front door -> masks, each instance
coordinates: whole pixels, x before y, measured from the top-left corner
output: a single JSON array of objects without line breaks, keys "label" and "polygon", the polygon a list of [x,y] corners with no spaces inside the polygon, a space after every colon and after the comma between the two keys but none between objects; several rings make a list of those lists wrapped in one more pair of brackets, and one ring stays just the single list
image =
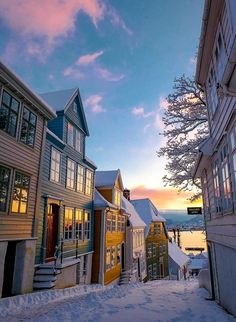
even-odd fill
[{"label": "front door", "polygon": [[51,204],[48,206],[47,221],[47,228],[46,247],[46,261],[49,261],[53,259],[54,258],[55,248],[57,244],[58,224],[59,206],[55,204]]}]

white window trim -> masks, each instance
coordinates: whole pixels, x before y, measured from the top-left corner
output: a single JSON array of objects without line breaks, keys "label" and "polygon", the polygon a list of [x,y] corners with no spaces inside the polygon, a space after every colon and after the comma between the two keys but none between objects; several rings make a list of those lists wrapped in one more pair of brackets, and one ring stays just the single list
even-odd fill
[{"label": "white window trim", "polygon": [[[57,149],[53,146],[51,146],[51,150],[50,165],[50,178],[49,178],[51,182],[58,183],[62,182],[61,181],[61,169],[62,157],[62,153]],[[60,155],[59,168],[59,180],[57,181],[52,179],[51,173],[52,169],[52,152],[53,150]]]}]

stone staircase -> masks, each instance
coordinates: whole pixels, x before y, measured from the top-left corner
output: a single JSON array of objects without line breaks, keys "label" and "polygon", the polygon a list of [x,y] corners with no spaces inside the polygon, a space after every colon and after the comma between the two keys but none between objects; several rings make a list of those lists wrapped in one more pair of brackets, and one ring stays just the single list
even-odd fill
[{"label": "stone staircase", "polygon": [[51,289],[55,286],[57,278],[57,275],[61,273],[61,270],[56,268],[54,264],[45,263],[38,266],[35,272],[33,286],[34,290],[42,290]]},{"label": "stone staircase", "polygon": [[130,284],[131,278],[131,272],[129,271],[123,271],[120,276],[119,282],[118,283],[119,285],[123,285]]}]

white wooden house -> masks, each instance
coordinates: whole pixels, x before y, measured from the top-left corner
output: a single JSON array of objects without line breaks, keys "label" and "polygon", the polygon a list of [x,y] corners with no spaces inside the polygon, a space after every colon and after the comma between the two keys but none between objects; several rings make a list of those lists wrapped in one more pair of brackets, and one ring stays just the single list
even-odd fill
[{"label": "white wooden house", "polygon": [[202,184],[207,240],[209,255],[212,284],[212,296],[224,307],[236,316],[235,300],[236,296],[236,276],[234,268],[236,264],[236,149],[236,27],[236,0],[206,0],[204,10],[201,35],[197,60],[196,81],[202,88],[206,95],[208,111],[208,117],[210,132],[209,138],[201,145],[193,176],[201,178]]}]

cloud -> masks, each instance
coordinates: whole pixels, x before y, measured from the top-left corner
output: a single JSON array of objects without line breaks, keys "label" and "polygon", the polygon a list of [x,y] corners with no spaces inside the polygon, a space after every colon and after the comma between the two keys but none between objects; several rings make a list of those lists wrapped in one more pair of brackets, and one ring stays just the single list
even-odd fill
[{"label": "cloud", "polygon": [[153,111],[145,113],[145,110],[143,106],[137,106],[133,108],[131,112],[132,114],[136,116],[140,116],[144,118],[150,117],[150,116],[154,115],[154,112]]},{"label": "cloud", "polygon": [[89,54],[79,57],[75,64],[78,65],[88,65],[94,62],[95,62],[96,59],[103,54],[103,51],[99,51],[92,54]]},{"label": "cloud", "polygon": [[162,118],[161,114],[158,112],[157,112],[155,116],[155,120],[154,125],[157,129],[162,130],[163,130],[165,126],[163,121]]},{"label": "cloud", "polygon": [[110,6],[106,6],[106,12],[109,17],[110,17],[111,23],[115,26],[121,27],[129,36],[131,36],[133,35],[133,31],[128,27],[127,26],[123,20],[114,8]]},{"label": "cloud", "polygon": [[167,209],[186,209],[186,207],[194,205],[187,200],[187,199],[191,197],[192,193],[190,192],[184,192],[178,193],[177,189],[171,188],[166,188],[160,189],[162,188],[154,189],[147,188],[143,185],[142,185],[134,187],[131,191],[131,199],[140,199],[147,198],[151,199],[153,203],[158,207],[156,208]]},{"label": "cloud", "polygon": [[100,67],[101,66],[97,66],[95,70],[95,71],[100,77],[101,78],[108,81],[115,82],[122,80],[125,76],[124,74],[115,74],[111,73],[108,69]]},{"label": "cloud", "polygon": [[101,104],[101,102],[103,99],[103,97],[99,95],[90,95],[84,102],[84,106],[90,108],[93,113],[97,114],[106,112],[106,109],[103,108]]},{"label": "cloud", "polygon": [[197,57],[192,57],[189,59],[189,63],[193,65],[196,65],[197,61]]},{"label": "cloud", "polygon": [[63,75],[66,77],[70,77],[74,79],[81,79],[85,76],[84,75],[77,67],[70,66],[66,68],[63,71]]}]

